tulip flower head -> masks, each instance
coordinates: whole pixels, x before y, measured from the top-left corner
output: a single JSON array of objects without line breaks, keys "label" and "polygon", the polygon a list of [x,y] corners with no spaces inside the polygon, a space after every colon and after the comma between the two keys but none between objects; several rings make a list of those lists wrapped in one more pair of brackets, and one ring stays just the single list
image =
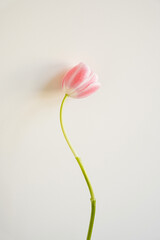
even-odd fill
[{"label": "tulip flower head", "polygon": [[98,83],[98,78],[97,74],[92,71],[88,66],[83,63],[79,63],[79,64],[70,69],[65,75],[62,82],[62,87],[67,95],[74,98],[81,98],[86,97],[90,95],[99,89],[100,85],[99,81]]}]

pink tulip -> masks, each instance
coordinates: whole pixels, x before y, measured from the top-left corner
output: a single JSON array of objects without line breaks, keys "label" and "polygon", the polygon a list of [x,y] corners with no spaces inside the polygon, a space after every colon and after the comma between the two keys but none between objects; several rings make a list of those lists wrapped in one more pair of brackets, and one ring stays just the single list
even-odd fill
[{"label": "pink tulip", "polygon": [[74,98],[81,98],[86,97],[90,95],[99,89],[100,85],[100,84],[98,81],[98,77],[88,66],[83,63],[79,63],[79,64],[75,66],[67,72],[63,79],[62,83],[62,87],[67,95]]}]

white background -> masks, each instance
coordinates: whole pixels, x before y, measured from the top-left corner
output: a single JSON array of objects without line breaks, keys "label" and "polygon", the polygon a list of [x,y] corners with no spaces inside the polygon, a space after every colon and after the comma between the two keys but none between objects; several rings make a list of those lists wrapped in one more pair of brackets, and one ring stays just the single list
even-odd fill
[{"label": "white background", "polygon": [[160,125],[160,0],[136,0],[132,1],[118,0],[58,0],[0,0],[0,195],[0,240],[85,240],[87,232],[90,214],[90,198],[88,190],[79,168],[63,137],[59,122],[59,110],[63,94],[60,86],[62,78],[66,70],[81,61],[89,65],[98,74],[102,85],[101,89],[91,96],[84,99],[67,99],[64,108],[64,124],[69,137],[78,154],[81,158],[89,176],[94,189],[97,201],[97,210],[92,240],[160,240],[160,234]]}]

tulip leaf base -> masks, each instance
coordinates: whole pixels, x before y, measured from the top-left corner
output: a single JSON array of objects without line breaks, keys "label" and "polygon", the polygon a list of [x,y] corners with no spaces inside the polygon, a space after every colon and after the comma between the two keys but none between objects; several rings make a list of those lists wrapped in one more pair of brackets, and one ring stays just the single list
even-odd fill
[{"label": "tulip leaf base", "polygon": [[89,227],[88,229],[87,240],[90,240],[92,235],[92,231],[95,217],[96,205],[96,201],[92,187],[88,177],[84,168],[80,159],[77,155],[72,146],[68,138],[64,129],[62,118],[62,114],[63,106],[64,102],[68,95],[66,93],[62,101],[60,109],[60,122],[63,134],[69,147],[71,150],[81,170],[87,184],[90,193],[91,199],[90,197],[91,203],[91,213]]}]

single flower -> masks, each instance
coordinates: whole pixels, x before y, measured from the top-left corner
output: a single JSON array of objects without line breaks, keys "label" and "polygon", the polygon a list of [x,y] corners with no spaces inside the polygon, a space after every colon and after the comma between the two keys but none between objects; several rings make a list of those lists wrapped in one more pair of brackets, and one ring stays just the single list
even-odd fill
[{"label": "single flower", "polygon": [[87,236],[87,240],[91,240],[93,226],[94,222],[96,207],[96,201],[94,193],[90,182],[86,172],[84,168],[80,158],[78,157],[69,140],[65,131],[63,124],[62,114],[63,106],[65,101],[68,96],[75,98],[81,98],[86,97],[98,90],[100,86],[100,84],[98,81],[98,77],[88,66],[83,63],[79,63],[79,64],[75,66],[67,72],[62,81],[62,87],[65,91],[65,95],[62,101],[60,109],[60,122],[62,131],[67,143],[75,158],[82,172],[88,187],[90,193],[91,207],[91,213],[89,226]]},{"label": "single flower", "polygon": [[100,83],[99,83],[97,74],[92,71],[87,65],[83,63],[79,63],[79,64],[70,69],[65,75],[62,82],[62,87],[67,95],[74,98],[81,98],[86,97],[98,90],[100,86]]}]

